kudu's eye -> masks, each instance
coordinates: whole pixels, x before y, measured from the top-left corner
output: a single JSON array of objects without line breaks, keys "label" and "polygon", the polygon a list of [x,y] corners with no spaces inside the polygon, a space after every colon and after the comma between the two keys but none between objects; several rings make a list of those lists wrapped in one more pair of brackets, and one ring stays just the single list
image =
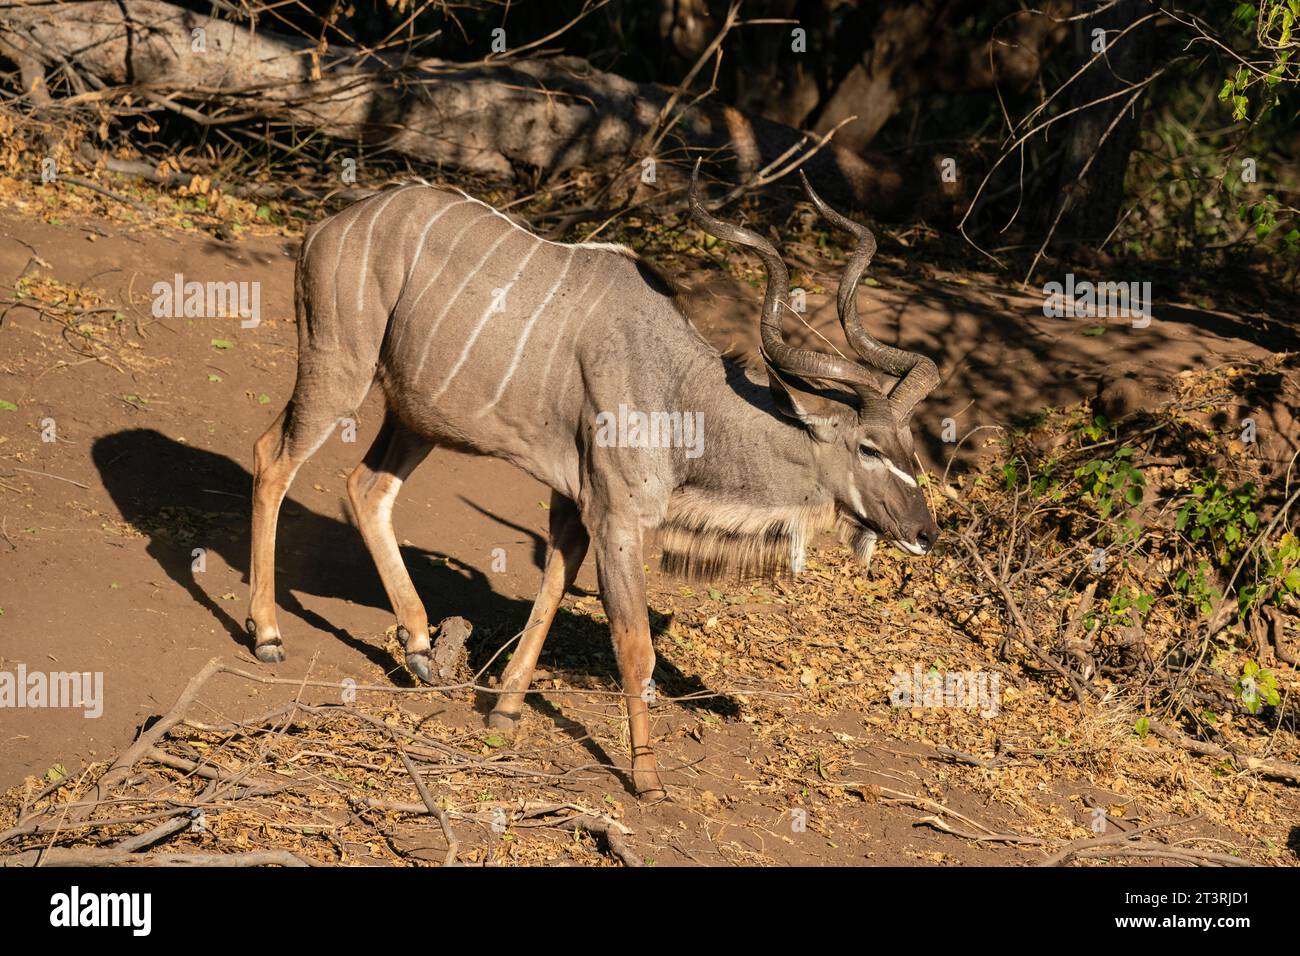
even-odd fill
[{"label": "kudu's eye", "polygon": [[870,445],[862,444],[858,448],[860,457],[864,460],[883,460],[883,456],[879,450]]}]

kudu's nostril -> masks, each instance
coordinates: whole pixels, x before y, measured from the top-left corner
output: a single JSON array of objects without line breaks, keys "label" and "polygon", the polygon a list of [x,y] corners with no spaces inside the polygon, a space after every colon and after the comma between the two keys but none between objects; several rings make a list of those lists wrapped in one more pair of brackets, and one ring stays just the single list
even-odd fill
[{"label": "kudu's nostril", "polygon": [[923,528],[917,531],[915,538],[915,542],[925,551],[929,551],[933,545],[934,541],[934,537],[930,530]]}]

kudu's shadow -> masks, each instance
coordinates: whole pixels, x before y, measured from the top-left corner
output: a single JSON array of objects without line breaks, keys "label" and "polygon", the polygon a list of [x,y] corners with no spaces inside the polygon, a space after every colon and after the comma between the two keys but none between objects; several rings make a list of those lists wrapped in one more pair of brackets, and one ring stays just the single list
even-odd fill
[{"label": "kudu's shadow", "polygon": [[[252,478],[247,469],[227,456],[175,441],[152,429],[130,429],[96,440],[91,455],[105,486],[125,520],[148,536],[147,553],[225,628],[234,644],[252,650],[244,625],[245,594],[227,606],[213,599],[193,569],[197,547],[216,554],[248,580]],[[293,592],[337,598],[385,612],[375,620],[376,631],[391,622],[391,608],[371,558],[357,529],[346,521],[315,512],[292,498],[292,489],[281,510],[276,555],[277,605],[291,654],[294,644],[292,618],[331,634],[390,674],[395,683],[411,687],[411,678],[385,648],[336,625],[303,606]],[[476,625],[468,647],[471,666],[477,673],[525,625],[532,603],[497,593],[487,575],[453,556],[409,545],[400,550],[432,623],[459,614]],[[606,626],[586,616],[564,612],[558,618],[538,664],[547,670],[575,672],[617,686],[617,667]],[[530,695],[527,703],[581,743],[600,764],[613,767],[613,762],[580,724],[566,718],[538,696]],[[700,681],[660,659],[655,677],[666,693],[674,696],[708,691]],[[547,542],[539,534],[467,501],[484,516],[532,536],[534,562],[540,566]],[[738,704],[727,696],[684,702],[726,716],[738,713]],[[485,713],[493,705],[492,695],[482,694],[477,708]],[[662,629],[664,617],[651,612],[653,627]],[[507,656],[502,653],[492,666],[499,671]]]}]

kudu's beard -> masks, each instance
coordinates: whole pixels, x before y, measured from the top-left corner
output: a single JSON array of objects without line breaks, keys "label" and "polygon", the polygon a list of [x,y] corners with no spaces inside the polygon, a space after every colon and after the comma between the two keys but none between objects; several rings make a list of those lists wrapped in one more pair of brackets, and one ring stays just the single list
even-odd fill
[{"label": "kudu's beard", "polygon": [[765,507],[714,498],[692,491],[675,494],[659,531],[663,572],[697,582],[732,575],[742,578],[788,577],[802,570],[809,542],[818,531],[831,526],[835,519],[832,505]]},{"label": "kudu's beard", "polygon": [[673,497],[665,520],[659,529],[659,543],[662,550],[661,568],[665,573],[697,582],[732,575],[742,578],[788,577],[802,571],[808,545],[817,532],[834,526],[859,563],[869,566],[879,537],[878,532],[840,512],[833,504],[766,508],[742,503],[721,501],[688,490]]},{"label": "kudu's beard", "polygon": [[855,560],[869,569],[880,535],[874,530],[842,518],[837,521],[837,528],[843,541],[853,550]]}]

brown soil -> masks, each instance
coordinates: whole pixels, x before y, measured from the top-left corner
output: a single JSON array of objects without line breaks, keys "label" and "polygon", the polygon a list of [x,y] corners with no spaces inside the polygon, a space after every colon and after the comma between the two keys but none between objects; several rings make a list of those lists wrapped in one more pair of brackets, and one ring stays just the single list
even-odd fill
[{"label": "brown soil", "polygon": [[[361,410],[356,444],[331,439],[300,473],[281,518],[281,622],[290,659],[271,669],[251,659],[245,634],[250,449],[289,394],[296,364],[291,275],[297,239],[270,235],[228,243],[200,233],[140,231],[103,218],[54,225],[13,208],[0,215],[0,273],[7,286],[26,270],[99,295],[126,316],[119,324],[100,316],[109,350],[84,351],[74,335],[28,308],[9,309],[0,329],[0,399],[18,405],[0,418],[0,667],[105,672],[105,713],[92,721],[75,711],[13,710],[0,713],[0,789],[111,759],[214,654],[249,670],[291,678],[408,684],[384,631],[393,622],[374,567],[346,512],[344,480],[381,423],[376,395]],[[607,696],[558,693],[535,698],[515,747],[549,747],[549,766],[584,769],[536,791],[551,799],[616,809],[638,854],[657,863],[1022,864],[1043,858],[1043,849],[970,841],[915,824],[931,810],[882,795],[881,788],[925,797],[997,831],[1043,834],[1059,841],[1081,836],[1090,799],[1145,823],[1196,808],[1176,782],[1197,761],[1153,742],[1123,744],[1095,774],[1046,768],[1017,770],[1014,790],[990,770],[949,764],[936,750],[938,714],[894,710],[882,690],[891,672],[923,656],[962,660],[961,647],[925,645],[928,624],[901,612],[870,647],[836,639],[840,618],[804,615],[802,599],[865,593],[891,609],[905,596],[912,567],[898,554],[882,554],[869,581],[831,549],[821,553],[808,584],[777,591],[726,586],[703,594],[656,576],[653,598],[664,692],[677,697],[710,690],[722,696],[656,708],[658,749],[673,800],[644,808],[630,795],[618,766],[627,762],[619,705]],[[935,355],[948,379],[919,415],[926,463],[943,467],[950,456],[937,437],[944,417],[956,418],[959,432],[1093,397],[1106,374],[1134,368],[1147,388],[1182,370],[1269,354],[1250,341],[1277,331],[1265,321],[1207,311],[1159,295],[1153,327],[1081,336],[1079,320],[1043,318],[1037,298],[936,274],[893,278],[862,295],[871,325]],[[460,614],[475,624],[470,660],[480,666],[526,619],[544,547],[546,489],[504,463],[437,450],[407,485],[394,513],[406,559],[432,620]],[[1296,818],[1296,790],[1247,775],[1213,781],[1215,805],[1259,800],[1270,812],[1244,826],[1212,813],[1181,834],[1218,838],[1257,862],[1292,863],[1285,820]],[[542,660],[547,686],[610,691],[615,685],[590,563]],[[261,280],[263,323],[247,331],[228,319],[152,319],[148,288],[178,272],[207,280]],[[748,284],[714,274],[686,278],[691,316],[720,350],[749,349],[757,294]],[[199,719],[236,719],[265,711],[296,692],[220,676],[203,691]],[[465,739],[483,738],[484,700],[464,695],[402,698],[401,707]],[[1297,429],[1284,406],[1254,409],[1267,458],[1284,465],[1296,451]],[[556,833],[522,840],[518,859],[600,861],[601,857]],[[809,296],[811,326],[842,346],[826,295]],[[961,750],[990,754],[1007,725],[989,727]],[[761,662],[772,662],[766,685],[787,698],[745,692]],[[864,685],[856,700],[819,692],[827,680]],[[1116,794],[1126,775],[1164,782]],[[807,833],[790,831],[794,807],[809,813]],[[41,441],[43,419],[54,419],[58,441]],[[194,548],[206,549],[206,570],[191,571]],[[463,781],[454,799],[482,798]],[[695,648],[715,630],[716,650]]]}]

